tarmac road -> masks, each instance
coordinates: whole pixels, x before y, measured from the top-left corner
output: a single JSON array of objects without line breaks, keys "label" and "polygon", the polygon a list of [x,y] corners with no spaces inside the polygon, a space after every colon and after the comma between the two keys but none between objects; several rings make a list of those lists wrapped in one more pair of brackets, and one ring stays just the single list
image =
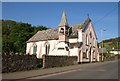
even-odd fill
[{"label": "tarmac road", "polygon": [[91,63],[86,66],[81,67],[74,70],[67,71],[58,73],[51,74],[43,76],[39,76],[30,78],[27,79],[118,79],[118,61],[109,61],[109,62],[95,63],[97,64]]}]

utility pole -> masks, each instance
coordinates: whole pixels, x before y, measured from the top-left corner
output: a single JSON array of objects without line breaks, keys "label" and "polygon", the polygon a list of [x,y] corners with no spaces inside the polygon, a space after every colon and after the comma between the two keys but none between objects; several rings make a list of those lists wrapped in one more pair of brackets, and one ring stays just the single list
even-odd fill
[{"label": "utility pole", "polygon": [[102,45],[102,50],[101,61],[104,61],[103,50],[103,31],[107,31],[103,29],[101,29],[101,33]]}]

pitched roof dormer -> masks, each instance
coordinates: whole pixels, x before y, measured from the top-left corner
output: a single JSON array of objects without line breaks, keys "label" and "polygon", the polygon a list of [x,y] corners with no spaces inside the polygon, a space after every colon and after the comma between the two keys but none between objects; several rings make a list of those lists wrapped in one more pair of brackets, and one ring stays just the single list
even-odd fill
[{"label": "pitched roof dormer", "polygon": [[58,26],[60,27],[63,26],[69,26],[67,21],[66,14],[64,11],[62,15],[61,21]]}]

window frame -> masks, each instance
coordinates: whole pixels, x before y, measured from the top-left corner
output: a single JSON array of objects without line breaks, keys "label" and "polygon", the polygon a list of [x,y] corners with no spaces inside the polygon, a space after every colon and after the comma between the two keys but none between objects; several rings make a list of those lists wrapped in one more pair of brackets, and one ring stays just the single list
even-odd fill
[{"label": "window frame", "polygon": [[35,54],[36,56],[37,52],[36,54],[37,50],[37,45],[34,45],[33,48],[33,54]]}]

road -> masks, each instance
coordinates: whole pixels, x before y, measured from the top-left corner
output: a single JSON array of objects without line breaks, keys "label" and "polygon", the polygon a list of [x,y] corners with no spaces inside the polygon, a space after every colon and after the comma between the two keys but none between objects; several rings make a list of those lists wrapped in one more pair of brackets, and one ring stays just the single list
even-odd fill
[{"label": "road", "polygon": [[118,79],[118,61],[111,61],[107,62],[95,63],[91,63],[87,65],[82,64],[85,66],[80,65],[82,66],[77,69],[63,72],[51,74],[43,76],[39,76],[30,78],[27,79]]}]

